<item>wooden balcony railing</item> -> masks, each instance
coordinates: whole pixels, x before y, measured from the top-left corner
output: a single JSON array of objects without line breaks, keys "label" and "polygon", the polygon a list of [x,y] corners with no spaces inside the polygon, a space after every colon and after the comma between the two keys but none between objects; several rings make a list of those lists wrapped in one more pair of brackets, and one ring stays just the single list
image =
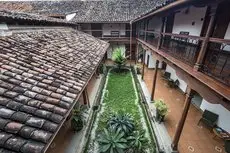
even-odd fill
[{"label": "wooden balcony railing", "polygon": [[[228,85],[230,85],[230,41],[222,39],[218,39],[212,38],[210,40],[208,49],[206,54],[205,57],[202,68],[202,72],[219,80],[224,83]],[[217,42],[214,42],[215,41]]]},{"label": "wooden balcony railing", "polygon": [[194,36],[186,35],[173,34],[163,33],[162,36],[162,42],[161,49],[174,57],[192,66],[196,63],[199,53],[201,45],[202,38]]},{"label": "wooden balcony railing", "polygon": [[160,38],[160,32],[152,31],[148,31],[140,30],[138,34],[138,38],[143,40],[149,43],[150,44],[155,45],[153,46],[157,47],[158,42]]},{"label": "wooden balcony railing", "polygon": [[[185,63],[193,67],[197,61],[198,56],[201,49],[202,42],[206,39],[203,37],[193,36],[189,35],[177,34],[167,33],[163,33],[152,31],[148,31],[140,30],[138,33],[138,38],[157,48],[160,38],[161,40],[160,50]],[[201,67],[201,72],[202,72],[222,82],[227,85],[230,85],[230,40],[215,38],[210,38],[208,48],[206,52],[204,60]]]},{"label": "wooden balcony railing", "polygon": [[130,30],[119,30],[121,31],[117,30],[81,30],[84,32],[90,34],[95,37],[102,39],[111,39],[116,38],[114,39],[119,38],[128,38],[126,39],[130,38]]},{"label": "wooden balcony railing", "polygon": [[[176,34],[166,33],[162,33],[154,31],[139,31],[138,38],[147,42],[157,48],[160,38],[161,38],[161,50],[182,61],[187,63],[192,66],[194,66],[195,63],[200,50],[201,42],[204,38],[200,37],[193,36],[187,35]],[[162,35],[162,39],[160,36],[160,35]]]}]

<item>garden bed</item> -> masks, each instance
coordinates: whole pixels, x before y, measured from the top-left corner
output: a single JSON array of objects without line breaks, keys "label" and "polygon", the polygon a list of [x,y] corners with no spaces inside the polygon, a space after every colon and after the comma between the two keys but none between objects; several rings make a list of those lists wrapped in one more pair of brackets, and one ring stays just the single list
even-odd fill
[{"label": "garden bed", "polygon": [[101,106],[93,125],[87,147],[86,148],[85,153],[99,153],[99,146],[98,139],[103,132],[104,128],[108,127],[108,120],[115,114],[127,114],[127,113],[131,115],[134,122],[135,127],[135,131],[145,131],[145,136],[148,141],[148,146],[145,150],[146,152],[153,153],[155,152],[155,146],[150,128],[147,121],[141,105],[139,95],[136,88],[133,76],[130,70],[126,70],[121,73],[118,73],[111,69],[107,76],[105,85],[101,99]]}]

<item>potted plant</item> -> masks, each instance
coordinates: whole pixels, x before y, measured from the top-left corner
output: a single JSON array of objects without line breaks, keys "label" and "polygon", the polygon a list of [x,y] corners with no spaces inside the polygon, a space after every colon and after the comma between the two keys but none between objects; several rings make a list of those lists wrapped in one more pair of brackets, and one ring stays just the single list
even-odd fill
[{"label": "potted plant", "polygon": [[136,67],[136,72],[137,74],[141,74],[142,72],[142,65],[141,64],[137,64]]},{"label": "potted plant", "polygon": [[156,108],[156,120],[161,123],[162,122],[164,121],[165,116],[168,112],[168,108],[166,104],[165,104],[163,100],[156,100],[154,104]]},{"label": "potted plant", "polygon": [[73,109],[73,114],[71,122],[71,127],[72,125],[73,130],[77,132],[83,129],[84,125],[84,118],[83,113],[86,109],[87,107],[84,105],[77,104],[79,105],[75,106],[74,111]]}]

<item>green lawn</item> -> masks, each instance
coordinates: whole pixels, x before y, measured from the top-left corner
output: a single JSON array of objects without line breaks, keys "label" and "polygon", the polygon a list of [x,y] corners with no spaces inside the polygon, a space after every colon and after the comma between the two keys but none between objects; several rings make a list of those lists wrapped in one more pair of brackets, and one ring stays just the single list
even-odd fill
[{"label": "green lawn", "polygon": [[[144,115],[140,106],[139,101],[138,95],[136,95],[136,92],[131,72],[127,70],[126,72],[120,73],[113,72],[113,70],[111,70],[108,74],[108,78],[106,86],[104,90],[105,95],[103,99],[102,100],[102,107],[100,113],[99,111],[98,119],[95,123],[95,136],[97,137],[100,132],[106,127],[108,120],[111,114],[122,112],[131,114],[133,116],[135,123],[136,130],[143,130],[147,131],[146,135],[149,140],[151,145],[149,146],[154,146],[154,142],[152,142],[150,136],[149,132]],[[152,147],[151,149],[150,147],[150,152],[153,153],[154,151],[154,147]]]},{"label": "green lawn", "polygon": [[122,73],[117,73],[112,71],[109,73],[109,77],[106,89],[106,95],[103,101],[104,105],[104,111],[101,115],[101,117],[99,121],[99,126],[98,130],[102,130],[105,127],[110,114],[113,114],[117,112],[122,112],[129,113],[133,116],[136,123],[138,129],[140,129],[140,125],[137,123],[140,123],[141,119],[140,113],[138,109],[138,100],[139,100],[135,93],[135,90],[133,85],[132,78],[130,71],[129,71]]}]

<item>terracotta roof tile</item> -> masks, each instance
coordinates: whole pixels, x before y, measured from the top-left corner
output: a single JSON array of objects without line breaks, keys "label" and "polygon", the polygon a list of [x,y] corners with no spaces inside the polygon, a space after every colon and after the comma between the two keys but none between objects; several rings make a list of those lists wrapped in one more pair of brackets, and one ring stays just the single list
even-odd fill
[{"label": "terracotta roof tile", "polygon": [[[0,37],[0,48],[5,51],[0,53],[0,139],[0,152],[6,152],[37,153],[43,153],[50,143],[51,139],[58,131],[58,127],[62,125],[70,110],[77,100],[81,91],[82,91],[97,65],[102,58],[108,46],[106,42],[94,38],[81,32],[71,29],[57,29],[53,30],[24,32],[13,33],[13,36]],[[91,60],[95,60],[94,64],[87,62]],[[80,69],[75,65],[79,65]]]}]

